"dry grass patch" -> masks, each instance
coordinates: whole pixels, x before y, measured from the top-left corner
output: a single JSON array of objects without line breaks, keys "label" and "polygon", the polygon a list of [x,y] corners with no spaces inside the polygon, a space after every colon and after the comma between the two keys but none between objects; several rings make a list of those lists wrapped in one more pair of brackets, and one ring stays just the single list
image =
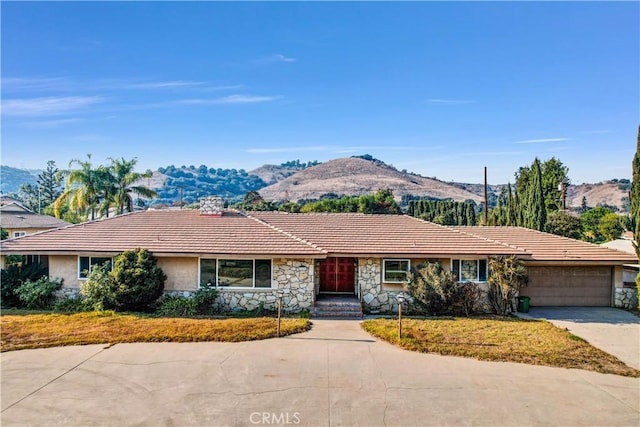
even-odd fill
[{"label": "dry grass patch", "polygon": [[481,360],[506,361],[558,367],[583,369],[605,373],[636,377],[640,377],[640,371],[631,368],[615,357],[592,346],[582,339],[545,321],[525,320],[513,318],[457,318],[453,319],[403,319],[403,338],[399,341],[397,319],[376,319],[363,322],[363,328],[372,335],[409,350],[429,353],[476,358]]},{"label": "dry grass patch", "polygon": [[[191,342],[218,341],[235,342],[271,338],[276,336],[277,328],[277,320],[273,318],[209,319],[177,318],[157,318],[131,314],[120,314],[112,312],[90,312],[88,313],[62,314],[4,314],[0,317],[1,339],[1,351],[71,345],[108,343],[149,342]],[[308,319],[282,319],[281,328],[281,336],[307,331],[311,327]]]}]

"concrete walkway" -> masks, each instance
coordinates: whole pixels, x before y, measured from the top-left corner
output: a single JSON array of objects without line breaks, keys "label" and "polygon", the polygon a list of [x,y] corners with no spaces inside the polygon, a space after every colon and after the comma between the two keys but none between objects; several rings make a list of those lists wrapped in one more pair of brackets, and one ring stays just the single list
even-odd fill
[{"label": "concrete walkway", "polygon": [[374,339],[362,331],[358,321],[314,320],[314,328],[309,332],[280,339],[239,343],[178,343],[97,345],[8,352],[1,355],[2,426],[34,425],[84,425],[213,426],[229,425],[382,426],[442,426],[451,425],[510,426],[567,425],[636,426],[640,424],[640,380],[585,371],[491,362],[408,352]]},{"label": "concrete walkway", "polygon": [[521,317],[528,317],[545,319],[559,327],[568,329],[571,333],[585,339],[591,344],[615,356],[630,366],[640,370],[640,318],[631,313],[620,309],[593,307],[537,307],[531,309],[527,316],[521,313]]}]

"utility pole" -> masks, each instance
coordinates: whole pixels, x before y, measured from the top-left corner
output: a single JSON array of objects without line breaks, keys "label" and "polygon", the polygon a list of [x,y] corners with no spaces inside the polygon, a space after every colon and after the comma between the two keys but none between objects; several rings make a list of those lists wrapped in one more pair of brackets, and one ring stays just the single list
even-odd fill
[{"label": "utility pole", "polygon": [[488,205],[487,186],[488,186],[487,181],[487,168],[485,165],[484,170],[484,221],[484,226],[488,225]]}]

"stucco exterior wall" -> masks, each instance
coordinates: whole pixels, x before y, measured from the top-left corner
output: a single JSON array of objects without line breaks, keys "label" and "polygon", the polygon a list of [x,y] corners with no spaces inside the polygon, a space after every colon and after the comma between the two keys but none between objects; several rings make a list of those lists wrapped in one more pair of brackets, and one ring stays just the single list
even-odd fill
[{"label": "stucco exterior wall", "polygon": [[162,269],[167,276],[165,284],[165,291],[196,291],[198,286],[199,266],[199,261],[197,257],[157,257],[157,265]]},{"label": "stucco exterior wall", "polygon": [[78,257],[74,255],[70,255],[68,256],[49,256],[49,277],[54,278],[63,278],[63,288],[80,289],[81,282],[78,278]]}]

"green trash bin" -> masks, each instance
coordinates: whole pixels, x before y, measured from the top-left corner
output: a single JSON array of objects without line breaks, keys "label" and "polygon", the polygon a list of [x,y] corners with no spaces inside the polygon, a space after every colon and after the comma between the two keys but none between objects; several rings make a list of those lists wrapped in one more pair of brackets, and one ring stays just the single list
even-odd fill
[{"label": "green trash bin", "polygon": [[529,312],[530,298],[526,296],[521,296],[517,298],[519,303],[518,306],[518,311],[523,313],[527,313]]}]

